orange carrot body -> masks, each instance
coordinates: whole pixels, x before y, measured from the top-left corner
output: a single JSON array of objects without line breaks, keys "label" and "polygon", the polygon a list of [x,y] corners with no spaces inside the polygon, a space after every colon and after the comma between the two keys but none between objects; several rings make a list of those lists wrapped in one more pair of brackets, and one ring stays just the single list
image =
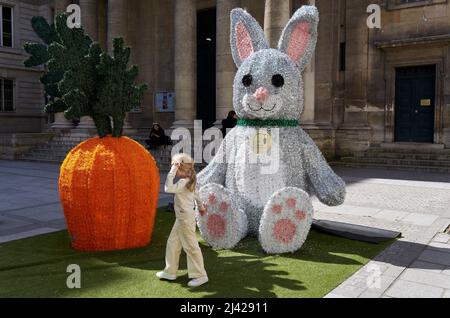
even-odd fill
[{"label": "orange carrot body", "polygon": [[109,137],[102,138],[92,138],[81,143],[68,154],[61,167],[59,183],[59,192],[70,235],[71,235],[73,248],[83,251],[98,251],[117,250],[143,247],[150,243],[155,221],[160,181],[159,173],[154,159],[142,146],[133,140],[126,137],[117,138]]}]

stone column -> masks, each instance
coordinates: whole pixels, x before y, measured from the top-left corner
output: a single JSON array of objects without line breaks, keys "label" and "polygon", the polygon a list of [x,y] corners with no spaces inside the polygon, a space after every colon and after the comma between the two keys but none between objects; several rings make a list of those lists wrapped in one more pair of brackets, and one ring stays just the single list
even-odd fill
[{"label": "stone column", "polygon": [[241,7],[243,8],[253,16],[258,22],[261,26],[264,26],[265,5],[265,1],[259,0],[241,0]]},{"label": "stone column", "polygon": [[301,117],[301,122],[305,124],[310,124],[314,122],[315,116],[315,57],[313,56],[310,63],[306,68],[303,73],[304,87],[304,109],[303,113]]},{"label": "stone column", "polygon": [[240,6],[240,0],[217,0],[217,7],[216,50],[216,110],[217,122],[214,124],[219,127],[221,126],[221,120],[227,117],[228,112],[233,109],[233,85],[236,69],[232,57],[230,45],[230,13],[232,9]]},{"label": "stone column", "polygon": [[108,17],[107,26],[107,44],[108,52],[113,52],[113,46],[112,42],[114,37],[122,37],[125,41],[126,44],[128,38],[127,33],[128,28],[127,17],[127,0],[108,0],[107,17]]},{"label": "stone column", "polygon": [[64,113],[60,112],[54,114],[54,121],[51,125],[50,128],[54,130],[65,130],[74,128],[74,124],[70,121],[68,120],[64,117]]},{"label": "stone column", "polygon": [[[315,78],[316,80],[315,71],[315,56],[314,54],[310,62],[310,63],[303,72],[304,88],[304,111],[301,117],[301,122],[304,124],[313,124],[315,120]],[[310,5],[315,5],[317,1],[313,0],[309,0],[308,3]]]},{"label": "stone column", "polygon": [[[126,0],[108,0],[107,13],[107,48],[109,53],[112,54],[113,50],[113,39],[117,37],[121,37],[124,39],[125,45],[129,45],[128,40],[128,8]],[[138,133],[131,125],[129,119],[129,114],[127,114],[125,118],[123,130],[125,135],[130,135]]]},{"label": "stone column", "polygon": [[[51,129],[56,130],[61,130],[70,129],[74,127],[73,123],[65,118],[63,113],[55,113],[54,116],[54,121],[50,126]],[[67,6],[70,5],[71,1],[69,0],[55,0],[54,3],[55,16],[63,12],[66,12]]]},{"label": "stone column", "polygon": [[87,135],[95,135],[97,132],[95,124],[93,120],[90,116],[84,116],[80,118],[80,121],[75,131],[74,132]]},{"label": "stone column", "polygon": [[265,0],[265,8],[264,29],[266,37],[268,41],[270,47],[276,48],[280,37],[283,30],[290,18],[291,14],[291,0]]},{"label": "stone column", "polygon": [[97,12],[98,16],[97,23],[97,39],[101,46],[103,50],[107,50],[107,4],[108,0],[97,0]]},{"label": "stone column", "polygon": [[[79,3],[81,10],[81,23],[85,31],[94,41],[98,39],[97,11],[97,0],[80,0]],[[77,127],[77,132],[81,133],[90,134],[96,134],[96,129],[95,124],[90,116],[84,116],[80,118],[80,121]]]},{"label": "stone column", "polygon": [[94,41],[98,41],[98,19],[97,0],[80,0],[79,3],[81,10],[81,23],[86,32]]},{"label": "stone column", "polygon": [[369,51],[369,29],[361,26],[366,24],[367,15],[361,15],[357,13],[361,6],[366,5],[370,1],[348,0],[346,3],[346,59],[345,82],[345,106],[343,127],[357,129],[363,127],[367,127],[367,85]]},{"label": "stone column", "polygon": [[175,121],[172,128],[182,127],[193,128],[193,122],[197,116],[196,107],[196,30],[197,21],[196,14],[196,0],[184,0],[182,1],[175,1],[175,80],[175,92],[176,96],[175,113]]}]

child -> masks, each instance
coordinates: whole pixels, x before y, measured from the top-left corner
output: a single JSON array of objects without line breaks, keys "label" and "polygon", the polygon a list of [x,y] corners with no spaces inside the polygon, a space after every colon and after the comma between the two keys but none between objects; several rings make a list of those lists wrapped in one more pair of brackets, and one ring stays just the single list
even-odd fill
[{"label": "child", "polygon": [[[196,237],[195,202],[201,214],[205,214],[205,209],[196,191],[196,174],[194,168],[194,162],[192,158],[185,154],[177,154],[172,159],[172,168],[168,174],[165,186],[165,192],[175,194],[174,203],[176,218],[175,223],[168,239],[166,250],[166,268],[155,275],[160,279],[175,280],[179,264],[179,259],[182,249],[187,253],[187,259],[188,275],[190,279],[188,286],[195,287],[202,285],[208,282],[208,278],[204,267],[203,256]],[[175,185],[173,182],[176,175],[180,179]]]}]

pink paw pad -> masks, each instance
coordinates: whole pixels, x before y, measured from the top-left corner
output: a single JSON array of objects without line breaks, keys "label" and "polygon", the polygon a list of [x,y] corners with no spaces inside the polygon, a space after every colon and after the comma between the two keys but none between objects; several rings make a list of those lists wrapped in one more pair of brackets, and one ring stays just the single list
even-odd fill
[{"label": "pink paw pad", "polygon": [[289,244],[293,239],[296,233],[297,226],[291,220],[287,219],[282,219],[278,221],[274,224],[273,230],[273,234],[276,239],[280,242],[282,243]]},{"label": "pink paw pad", "polygon": [[282,211],[282,205],[273,205],[272,210],[272,212],[276,214],[280,214]]},{"label": "pink paw pad", "polygon": [[217,199],[215,195],[214,194],[210,194],[208,197],[208,201],[211,205],[212,204],[216,203]]},{"label": "pink paw pad", "polygon": [[221,202],[220,207],[219,205],[219,210],[222,212],[227,212],[229,208],[229,204],[225,202]]},{"label": "pink paw pad", "polygon": [[209,232],[213,237],[218,238],[222,237],[225,233],[226,227],[226,222],[224,218],[218,215],[211,215],[208,220],[207,223],[207,227]]},{"label": "pink paw pad", "polygon": [[296,199],[292,198],[288,198],[286,202],[288,207],[290,208],[294,208],[296,205]]},{"label": "pink paw pad", "polygon": [[295,212],[295,215],[298,220],[304,220],[306,217],[306,213],[302,211],[299,210]]}]

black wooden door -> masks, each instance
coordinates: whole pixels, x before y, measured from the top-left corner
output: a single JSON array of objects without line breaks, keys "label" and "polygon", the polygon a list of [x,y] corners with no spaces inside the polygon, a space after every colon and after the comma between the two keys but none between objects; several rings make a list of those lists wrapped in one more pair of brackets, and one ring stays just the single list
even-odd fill
[{"label": "black wooden door", "polygon": [[395,141],[402,142],[413,142],[432,143],[434,134],[435,91],[435,78],[436,72],[435,65],[421,66],[396,68],[396,87],[395,110]]},{"label": "black wooden door", "polygon": [[208,10],[199,11],[197,15],[197,118],[202,120],[203,129],[206,129],[212,126],[216,120],[216,9],[206,9]]}]

